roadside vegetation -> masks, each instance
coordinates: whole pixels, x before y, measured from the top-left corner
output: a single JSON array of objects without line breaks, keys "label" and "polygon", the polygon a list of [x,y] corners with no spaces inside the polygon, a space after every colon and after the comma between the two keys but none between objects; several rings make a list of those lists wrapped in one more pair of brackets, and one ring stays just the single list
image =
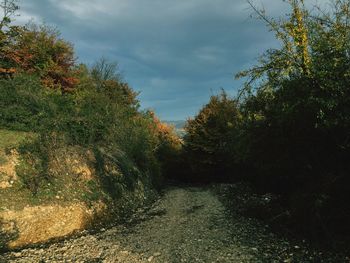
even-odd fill
[{"label": "roadside vegetation", "polygon": [[[330,10],[307,9],[302,0],[289,0],[290,14],[279,19],[268,18],[266,13],[249,2],[256,15],[265,22],[281,43],[280,48],[266,50],[255,67],[237,74],[237,78],[245,78],[246,82],[237,97],[232,98],[223,91],[212,97],[193,119],[189,119],[180,140],[173,127],[160,121],[153,112],[141,110],[136,92],[121,77],[117,64],[104,57],[89,66],[77,62],[72,44],[64,40],[57,30],[45,25],[14,26],[11,19],[19,9],[16,0],[0,1],[4,13],[0,25],[0,167],[8,163],[15,164],[17,180],[8,179],[0,191],[0,211],[8,209],[19,210],[29,205],[76,202],[82,201],[88,204],[101,201],[112,206],[117,203],[127,212],[137,200],[125,193],[140,190],[137,198],[146,200],[148,192],[161,188],[168,179],[202,184],[215,182],[236,183],[226,195],[238,211],[265,221],[279,230],[283,229],[290,234],[309,238],[318,244],[349,251],[350,233],[350,176],[350,0],[332,0]],[[4,176],[0,170],[0,179]]]},{"label": "roadside vegetation", "polygon": [[[166,167],[167,153],[171,154],[179,149],[180,142],[171,127],[159,121],[153,112],[140,110],[137,93],[122,79],[117,64],[103,57],[91,66],[78,63],[74,53],[73,45],[62,38],[58,30],[45,25],[38,25],[30,23],[25,26],[14,25],[11,20],[18,12],[17,0],[0,2],[4,14],[0,22],[0,162],[6,162],[11,151],[15,150],[18,155],[16,170],[19,179],[13,182],[13,187],[0,191],[1,205],[5,207],[23,208],[27,203],[34,204],[82,200],[87,202],[100,200],[111,202],[121,199],[126,191],[131,191],[141,185],[150,190],[159,188],[162,183],[162,173]],[[81,180],[73,174],[81,174],[87,178]],[[81,170],[81,163],[90,169]],[[98,177],[90,176],[89,171],[93,171]],[[75,172],[68,167],[76,167]]]},{"label": "roadside vegetation", "polygon": [[255,207],[260,212],[255,214],[273,225],[284,226],[291,233],[297,233],[307,236],[320,244],[349,249],[350,195],[348,189],[350,182],[350,88],[350,0],[338,0],[330,1],[328,10],[319,9],[307,10],[302,0],[289,0],[290,12],[287,16],[276,19],[269,18],[264,11],[250,3],[255,14],[267,25],[281,43],[280,48],[266,50],[255,67],[239,73],[236,78],[246,78],[246,83],[237,97],[229,98],[224,92],[211,98],[194,119],[188,120],[184,142],[184,157],[191,172],[186,174],[186,179],[195,182],[205,182],[220,181],[233,182],[244,181],[249,183],[262,198],[262,202],[253,202]]}]

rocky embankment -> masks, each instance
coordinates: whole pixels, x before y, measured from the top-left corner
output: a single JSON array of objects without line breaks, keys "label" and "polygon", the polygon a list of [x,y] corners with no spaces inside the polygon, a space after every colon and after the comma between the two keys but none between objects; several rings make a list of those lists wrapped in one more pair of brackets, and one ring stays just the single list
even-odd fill
[{"label": "rocky embankment", "polygon": [[[30,134],[0,130],[0,251],[18,249],[62,239],[98,225],[123,217],[127,214],[133,213],[136,208],[153,198],[154,192],[148,181],[147,175],[141,174],[129,159],[128,166],[124,164],[124,170],[132,170],[135,176],[123,172],[120,163],[116,163],[107,150],[103,148],[99,149],[98,159],[95,151],[89,148],[65,145],[51,149],[45,157],[24,153],[19,150],[19,144],[25,140],[30,140]],[[37,169],[37,167],[45,167],[45,169]],[[45,158],[45,166],[42,159]],[[125,155],[120,157],[125,159]]]}]

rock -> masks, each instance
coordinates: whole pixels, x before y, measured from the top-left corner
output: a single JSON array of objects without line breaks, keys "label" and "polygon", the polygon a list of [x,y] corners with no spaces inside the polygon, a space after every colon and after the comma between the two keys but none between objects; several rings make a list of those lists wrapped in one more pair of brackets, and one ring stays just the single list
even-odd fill
[{"label": "rock", "polygon": [[152,255],[155,257],[157,257],[161,255],[161,253],[159,252],[157,252]]},{"label": "rock", "polygon": [[[349,260],[343,261],[345,257],[329,260],[325,254],[305,251],[304,246],[297,247],[295,243],[289,243],[272,235],[263,227],[238,216],[230,214],[230,221],[218,219],[223,211],[219,202],[207,191],[191,191],[174,189],[169,191],[170,195],[164,198],[164,203],[169,205],[167,217],[144,217],[149,220],[140,222],[134,226],[110,226],[107,230],[101,229],[95,232],[85,232],[85,234],[54,244],[23,250],[18,253],[9,252],[4,255],[0,254],[0,262],[22,263],[27,262],[92,262],[126,262],[130,263],[153,262],[169,263],[174,262],[218,262],[222,263],[241,262],[281,262],[288,263],[301,262],[348,262]],[[183,214],[184,207],[192,207],[199,200],[207,200],[208,208],[193,214]],[[215,227],[212,223],[212,218],[216,223]],[[321,257],[328,260],[321,261]],[[28,224],[28,228],[32,225]]]}]

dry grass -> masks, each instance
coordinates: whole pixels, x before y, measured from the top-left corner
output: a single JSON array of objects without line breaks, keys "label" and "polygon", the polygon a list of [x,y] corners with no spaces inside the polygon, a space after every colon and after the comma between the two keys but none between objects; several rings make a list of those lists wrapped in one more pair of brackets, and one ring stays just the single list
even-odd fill
[{"label": "dry grass", "polygon": [[0,128],[0,150],[6,150],[9,148],[14,148],[18,146],[22,141],[29,137],[33,137],[34,135],[33,133],[23,132],[18,131],[2,130]]}]

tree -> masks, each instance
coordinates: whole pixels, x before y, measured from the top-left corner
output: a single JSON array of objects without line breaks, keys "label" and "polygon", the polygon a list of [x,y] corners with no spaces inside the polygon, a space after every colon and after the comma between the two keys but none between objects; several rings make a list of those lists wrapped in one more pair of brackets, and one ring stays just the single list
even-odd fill
[{"label": "tree", "polygon": [[269,89],[278,87],[275,83],[279,83],[284,80],[296,76],[306,76],[310,74],[310,66],[311,62],[309,36],[309,22],[311,18],[304,5],[303,0],[288,0],[292,11],[287,19],[282,18],[278,20],[270,18],[266,15],[266,11],[255,6],[251,0],[247,0],[249,4],[258,18],[265,22],[270,30],[275,33],[276,38],[281,41],[281,48],[277,49],[269,49],[260,57],[258,65],[246,70],[240,72],[236,74],[236,78],[246,77],[245,89],[241,92],[249,94],[256,87]]},{"label": "tree", "polygon": [[59,89],[63,92],[67,92],[71,91],[77,83],[76,72],[74,71],[75,61],[74,53],[72,45],[61,38],[59,32],[55,29],[44,25],[38,26],[33,24],[29,24],[25,26],[17,26],[11,25],[11,20],[19,9],[18,0],[1,0],[0,7],[3,11],[3,16],[0,22],[0,77],[5,78],[11,77],[16,72],[34,73],[40,76],[44,85],[50,88]]},{"label": "tree", "polygon": [[93,64],[90,70],[90,74],[97,91],[105,93],[108,95],[110,99],[116,103],[121,103],[132,107],[136,109],[139,107],[139,103],[137,99],[138,93],[132,90],[130,86],[122,80],[122,75],[119,70],[117,62],[112,62],[105,58],[101,58]]},{"label": "tree", "polygon": [[243,122],[243,139],[246,143],[246,159],[255,170],[252,180],[260,190],[274,192],[282,195],[298,227],[305,226],[304,231],[312,231],[325,234],[330,239],[329,232],[333,231],[342,234],[344,224],[350,217],[350,213],[344,214],[343,211],[349,211],[348,201],[350,196],[344,185],[349,185],[350,159],[350,88],[350,0],[332,0],[332,9],[324,11],[316,7],[313,12],[308,11],[301,0],[288,0],[292,11],[287,17],[278,20],[268,18],[264,10],[259,9],[249,2],[259,18],[265,21],[281,42],[281,48],[266,50],[256,66],[238,74],[237,77],[248,77],[240,97],[242,106]]},{"label": "tree", "polygon": [[185,127],[186,133],[184,140],[184,150],[187,154],[189,163],[195,175],[199,181],[222,180],[234,165],[234,150],[231,146],[235,130],[239,124],[241,116],[238,107],[237,101],[229,98],[227,94],[223,91],[220,95],[210,97],[210,102],[203,107],[194,119],[190,119]]},{"label": "tree", "polygon": [[[8,28],[8,31],[3,31],[4,27],[9,27],[9,26],[11,22],[11,18],[16,15],[16,13],[19,8],[17,4],[18,0],[4,0],[0,2],[0,7],[3,11],[3,15],[0,21],[0,61],[4,60],[2,49],[7,46],[9,42],[10,34],[11,36],[14,32],[13,28]],[[0,78],[11,78],[16,71],[14,68],[4,67],[4,62],[0,63]]]},{"label": "tree", "polygon": [[0,31],[2,31],[4,27],[9,25],[11,22],[11,18],[15,16],[17,11],[19,10],[19,6],[17,5],[18,1],[19,0],[4,0],[0,2],[0,7],[3,11],[3,16],[0,22]]},{"label": "tree", "polygon": [[91,74],[92,76],[99,85],[98,88],[102,88],[100,86],[102,85],[104,81],[108,81],[111,80],[116,81],[120,81],[122,77],[120,71],[119,73],[119,68],[117,63],[113,62],[111,62],[107,59],[102,57],[97,61],[94,64],[91,69]]},{"label": "tree", "polygon": [[0,45],[0,57],[2,58],[0,62],[0,67],[6,69],[13,69],[17,72],[24,72],[32,74],[37,74],[41,79],[44,85],[49,88],[61,90],[63,92],[68,92],[72,91],[77,83],[76,73],[74,69],[75,61],[73,46],[68,42],[62,39],[59,32],[55,29],[44,25],[39,26],[32,24],[22,27],[12,26],[6,34],[2,45]]}]

